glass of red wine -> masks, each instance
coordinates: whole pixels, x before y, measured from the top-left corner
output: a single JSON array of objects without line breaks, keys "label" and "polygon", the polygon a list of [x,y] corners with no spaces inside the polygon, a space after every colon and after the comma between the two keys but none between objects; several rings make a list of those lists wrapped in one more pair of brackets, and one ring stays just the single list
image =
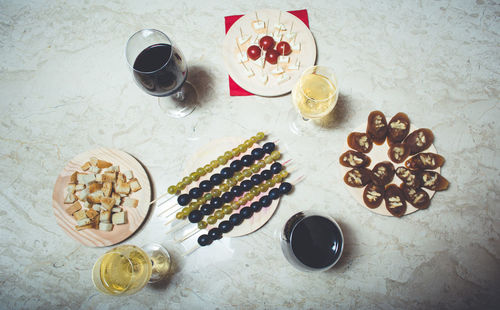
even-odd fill
[{"label": "glass of red wine", "polygon": [[303,271],[323,271],[327,270],[336,264],[342,255],[344,243],[344,239],[342,231],[336,221],[330,215],[315,211],[309,210],[297,213],[288,219],[281,231],[280,236],[280,240],[282,251],[286,259],[296,268]]},{"label": "glass of red wine", "polygon": [[180,118],[188,115],[197,107],[197,93],[192,84],[187,81],[188,68],[184,56],[171,39],[161,31],[153,29],[143,29],[132,35],[127,42],[125,51],[125,55],[129,66],[133,74],[136,84],[148,94],[158,97],[158,102],[161,108],[171,117]]}]

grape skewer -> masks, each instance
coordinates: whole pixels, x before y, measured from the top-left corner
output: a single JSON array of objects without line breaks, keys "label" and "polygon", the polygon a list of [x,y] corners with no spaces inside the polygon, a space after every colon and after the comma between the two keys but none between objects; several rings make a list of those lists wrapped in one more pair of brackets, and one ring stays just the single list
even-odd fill
[{"label": "grape skewer", "polygon": [[[252,202],[250,206],[247,207],[246,205],[250,200],[245,199],[236,205],[237,209],[232,208],[232,205],[224,211],[222,217],[215,217],[213,221],[209,222],[209,224],[213,225],[217,223],[217,220],[222,220],[227,215],[231,215],[229,219],[231,221],[235,217],[231,214],[242,206],[240,213],[249,214],[248,208],[253,208],[253,211],[256,212],[260,211],[261,207],[258,207],[258,204],[261,204],[260,200]],[[282,170],[271,179],[265,181],[261,192],[266,192],[270,188],[272,188],[276,184],[278,184],[290,174],[286,170]],[[203,225],[199,225],[203,221],[200,221],[197,228],[188,233],[177,242],[182,242],[207,226],[207,222]],[[273,192],[270,196],[277,195]]]},{"label": "grape skewer", "polygon": [[264,132],[258,132],[256,135],[246,140],[231,151],[226,151],[225,153],[203,167],[198,168],[196,171],[185,177],[175,185],[168,186],[167,192],[161,195],[156,199],[151,202],[150,205],[154,203],[160,199],[168,194],[174,195],[183,190],[187,186],[193,182],[197,180],[202,176],[216,168],[221,164],[224,164],[231,159],[236,156],[244,152],[254,144],[258,141],[262,140],[266,137]]},{"label": "grape skewer", "polygon": [[[176,217],[164,224],[167,225],[176,219],[184,219],[188,216],[191,211],[198,209],[204,204],[215,197],[221,196],[222,192],[225,192],[229,190],[231,185],[232,186],[237,184],[241,181],[252,176],[252,173],[256,173],[266,166],[267,164],[271,164],[272,162],[277,160],[281,156],[280,152],[275,150],[271,152],[271,154],[265,157],[264,160],[261,160],[240,172],[235,172],[232,178],[227,179],[225,183],[221,184],[218,188],[215,188],[198,200],[189,204],[189,206],[185,207],[179,212],[177,212]],[[267,151],[270,152],[274,147],[274,143],[266,143],[263,148],[264,150],[266,145],[270,144]],[[161,213],[164,213],[173,208],[177,206],[176,210],[178,210],[178,205],[174,205]],[[247,165],[253,163],[251,162],[247,162]],[[170,213],[167,217],[168,217],[174,213]],[[200,183],[200,187],[204,181],[203,181]],[[286,162],[287,164],[290,160]],[[255,158],[259,158],[259,156]],[[211,183],[209,183],[211,187]]]},{"label": "grape skewer", "polygon": [[[185,253],[183,256],[187,256],[196,250],[201,247],[210,245],[214,241],[222,238],[223,234],[229,232],[236,226],[240,225],[244,220],[249,218],[262,209],[260,208],[265,208],[269,206],[272,200],[277,199],[281,196],[289,193],[293,187],[291,183],[285,182],[282,182],[279,187],[276,187],[269,191],[269,195],[263,196],[261,198],[257,204],[255,204],[256,208],[250,208],[251,211],[247,211],[243,212],[243,209],[237,216],[236,214],[232,215],[233,220],[225,221],[221,222],[217,228],[212,228],[207,234],[203,234],[198,237],[198,244]],[[296,181],[292,183],[296,183],[300,181],[302,177]],[[272,190],[273,194],[270,194]]]},{"label": "grape skewer", "polygon": [[[262,156],[266,154],[272,154],[274,151],[278,140],[274,142],[268,142],[263,145],[262,148],[257,148],[252,150],[254,159],[260,161]],[[230,173],[229,169],[233,170],[234,177],[237,177],[237,170],[244,164],[239,160],[234,160],[229,166],[221,170],[222,177],[226,173]],[[204,186],[208,189],[214,185],[208,180],[200,182],[200,186]],[[189,195],[183,194],[178,196],[178,200],[181,199],[185,202],[189,202]],[[169,207],[161,212],[159,216],[178,206],[179,205],[175,204]],[[272,158],[266,158],[270,156],[266,156],[264,159],[266,165],[272,162]],[[235,155],[239,155],[237,148],[236,148],[231,152],[235,152]],[[168,200],[176,196],[171,196]],[[170,213],[167,217],[171,215]],[[245,171],[242,172],[245,174]]]}]

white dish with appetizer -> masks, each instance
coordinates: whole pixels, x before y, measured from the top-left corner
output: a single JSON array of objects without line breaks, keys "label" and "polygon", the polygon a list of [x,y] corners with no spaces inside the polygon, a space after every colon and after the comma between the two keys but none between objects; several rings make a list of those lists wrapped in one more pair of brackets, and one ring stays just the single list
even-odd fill
[{"label": "white dish with appetizer", "polygon": [[300,77],[302,71],[316,63],[316,46],[315,41],[308,27],[297,17],[287,12],[271,9],[263,9],[243,16],[234,23],[227,33],[223,45],[223,53],[225,65],[231,78],[241,87],[254,94],[264,96],[277,96],[289,93]]}]

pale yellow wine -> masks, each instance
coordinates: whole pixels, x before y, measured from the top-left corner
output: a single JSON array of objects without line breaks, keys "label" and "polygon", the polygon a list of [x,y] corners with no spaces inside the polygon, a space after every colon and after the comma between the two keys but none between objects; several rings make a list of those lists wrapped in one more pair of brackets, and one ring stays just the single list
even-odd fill
[{"label": "pale yellow wine", "polygon": [[312,73],[303,76],[293,92],[293,100],[295,104],[304,118],[313,119],[322,117],[329,113],[333,108],[336,102],[337,97],[335,85],[326,77],[319,74]]},{"label": "pale yellow wine", "polygon": [[147,283],[151,276],[152,270],[151,260],[145,252],[139,248],[131,245],[123,245],[115,248],[104,256],[100,264],[100,277],[104,290],[109,294],[120,294],[124,293],[131,294],[141,289]]}]

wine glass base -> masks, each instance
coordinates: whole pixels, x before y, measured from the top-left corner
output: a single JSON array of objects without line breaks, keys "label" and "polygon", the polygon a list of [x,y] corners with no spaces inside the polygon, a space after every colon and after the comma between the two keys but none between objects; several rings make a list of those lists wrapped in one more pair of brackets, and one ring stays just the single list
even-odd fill
[{"label": "wine glass base", "polygon": [[152,273],[150,278],[148,282],[153,283],[163,280],[167,275],[170,269],[171,265],[171,261],[170,256],[168,252],[162,245],[154,243],[143,245],[142,249],[147,253],[151,260],[152,266]]},{"label": "wine glass base", "polygon": [[311,136],[317,133],[317,128],[315,131],[315,125],[313,120],[303,118],[295,109],[291,109],[288,113],[288,121],[289,129],[295,134],[299,136]]},{"label": "wine glass base", "polygon": [[181,118],[185,117],[193,112],[198,105],[198,96],[197,92],[195,88],[192,84],[187,81],[185,81],[179,92],[173,94],[173,95],[165,97],[158,97],[158,103],[161,109],[169,116],[173,118]]}]

